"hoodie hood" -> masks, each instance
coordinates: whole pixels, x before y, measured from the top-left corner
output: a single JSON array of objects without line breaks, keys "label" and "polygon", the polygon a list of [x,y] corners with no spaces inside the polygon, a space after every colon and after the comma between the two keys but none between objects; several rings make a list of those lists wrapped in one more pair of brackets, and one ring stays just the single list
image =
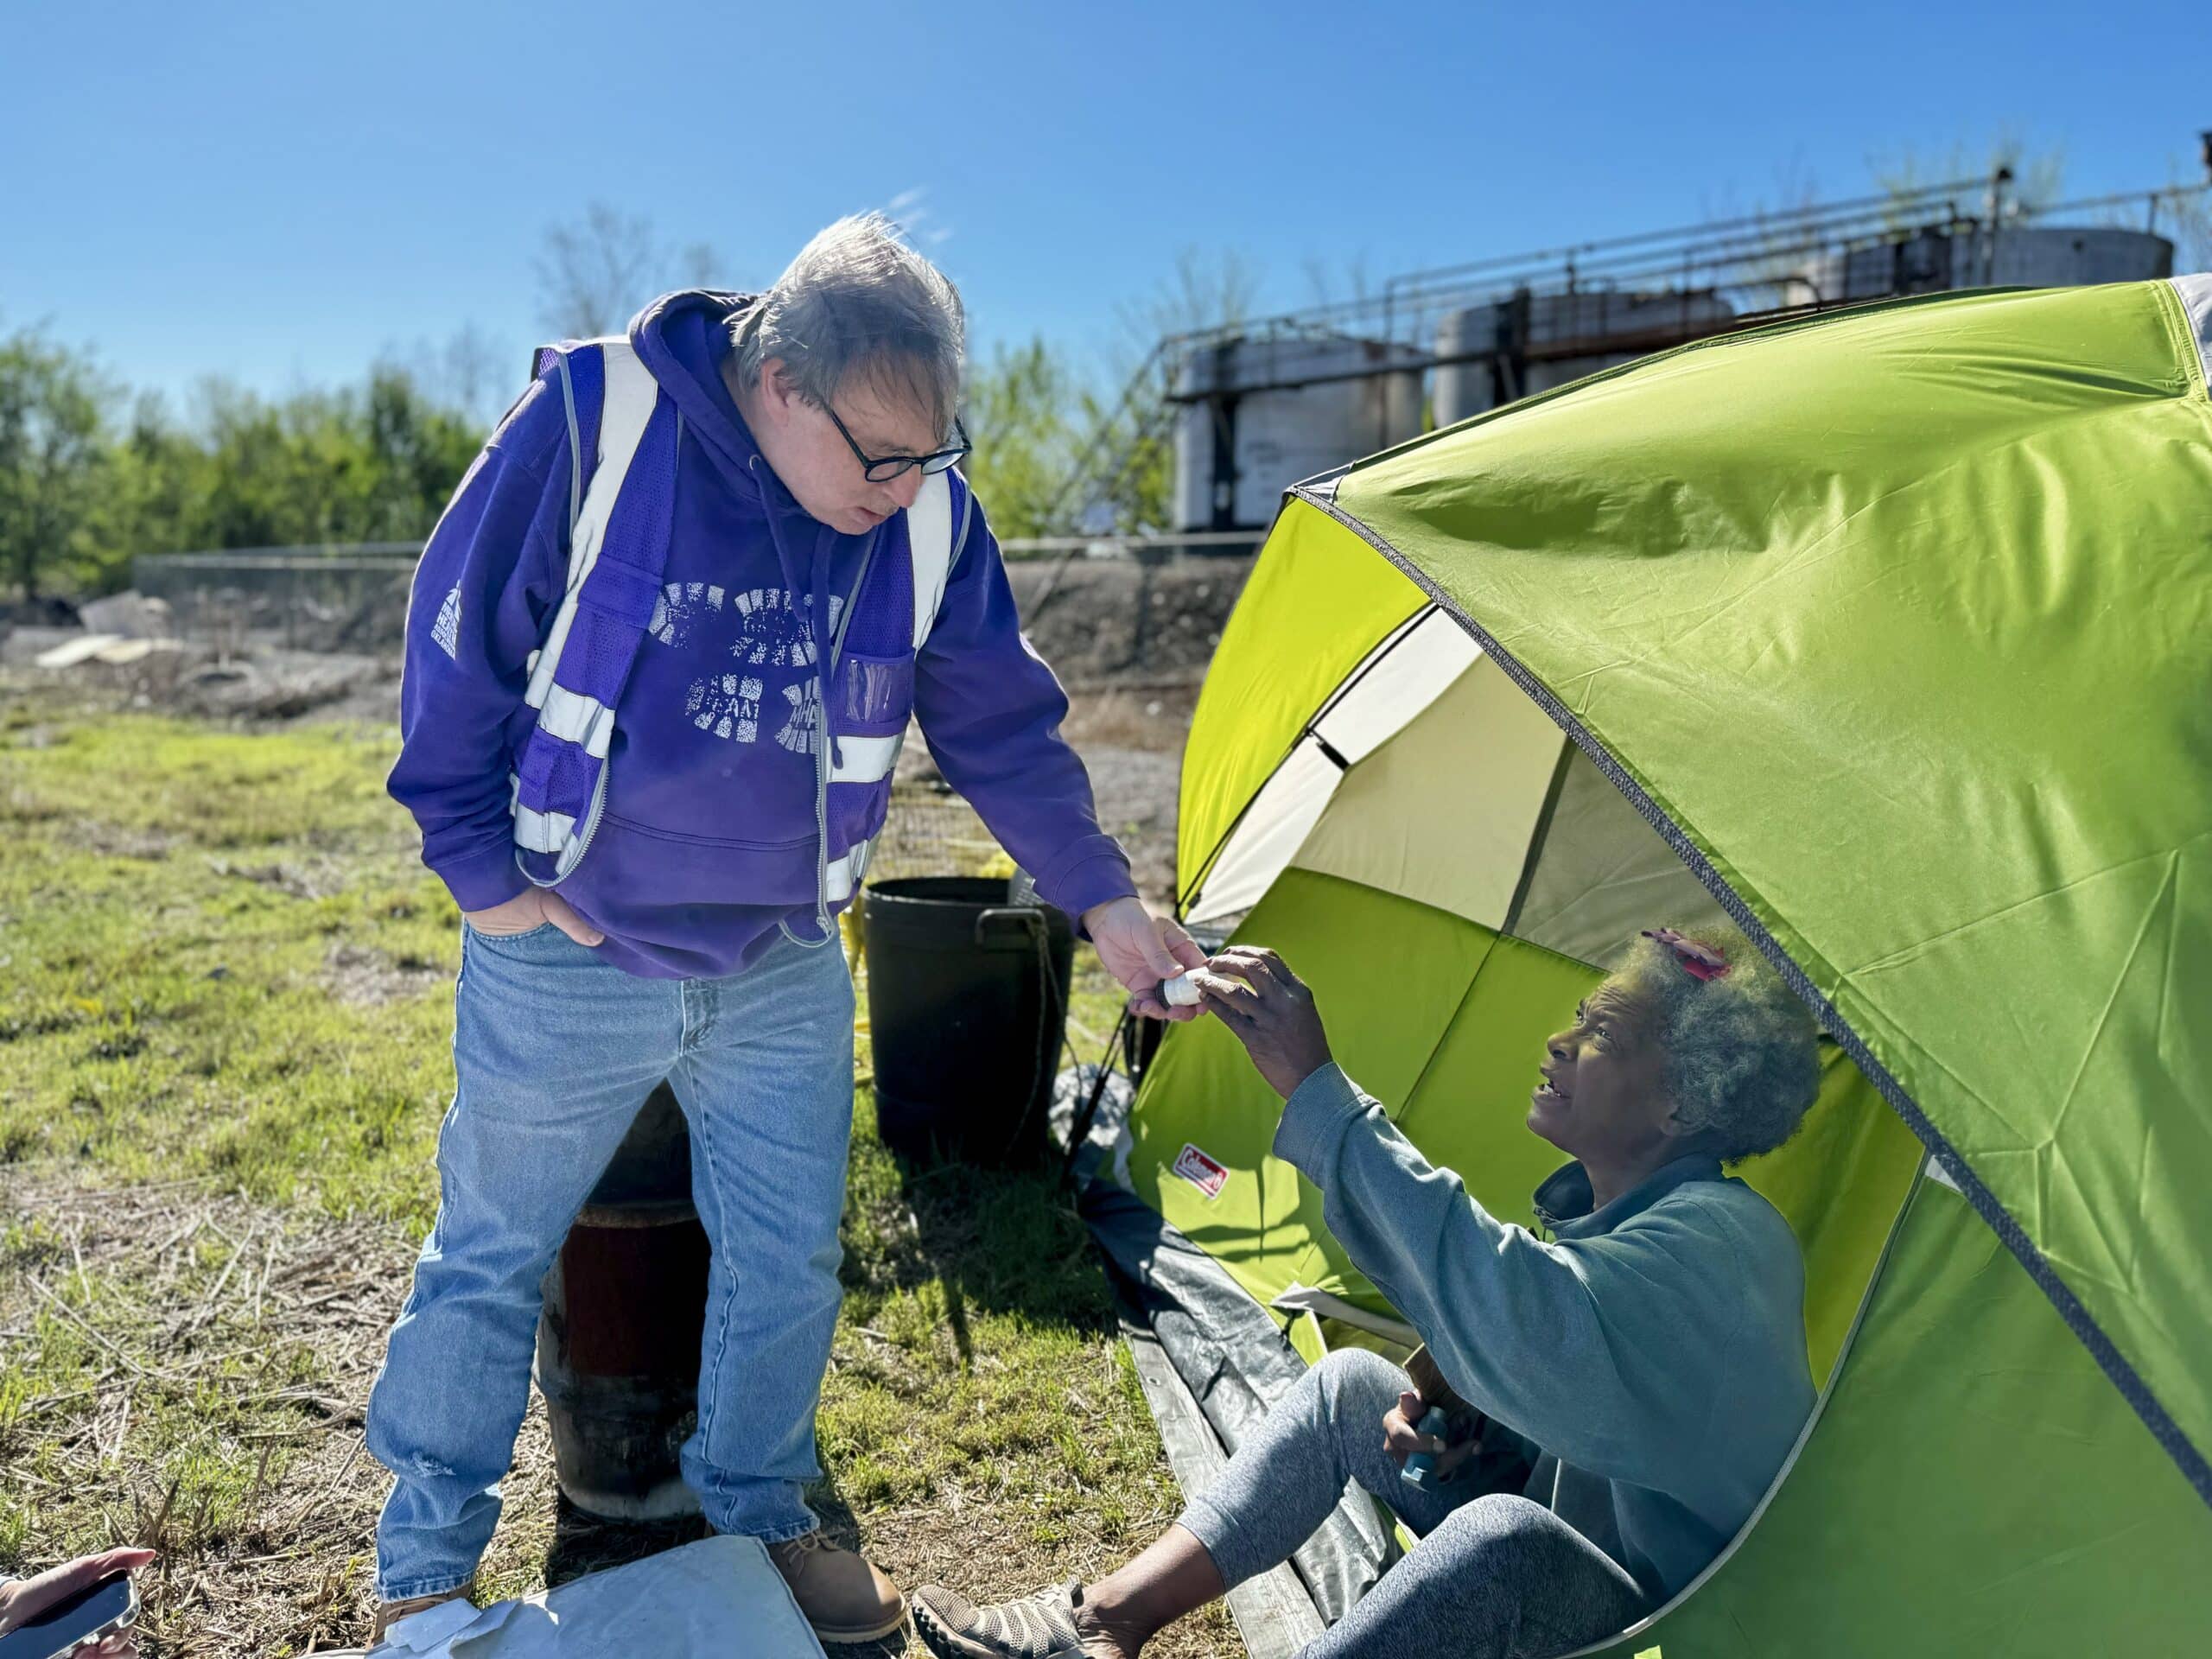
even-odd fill
[{"label": "hoodie hood", "polygon": [[721,372],[732,351],[728,321],[760,301],[760,295],[701,289],[669,293],[651,302],[630,322],[629,342],[682,416],[684,428],[738,499],[759,504],[787,588],[813,594],[817,650],[826,645],[825,588],[842,536],[808,514],[773,473],[734,401]]},{"label": "hoodie hood", "polygon": [[1690,1154],[1669,1162],[1599,1209],[1592,1209],[1593,1192],[1586,1169],[1578,1160],[1553,1173],[1535,1191],[1533,1207],[1539,1220],[1559,1239],[1588,1238],[1609,1232],[1688,1181],[1728,1181],[1718,1160],[1706,1154]]},{"label": "hoodie hood", "polygon": [[[762,487],[753,463],[760,452],[722,379],[722,364],[731,353],[728,321],[758,302],[760,296],[695,289],[667,294],[647,304],[628,325],[629,343],[677,407],[688,429],[736,488],[750,493]],[[786,505],[796,505],[779,490]]]}]

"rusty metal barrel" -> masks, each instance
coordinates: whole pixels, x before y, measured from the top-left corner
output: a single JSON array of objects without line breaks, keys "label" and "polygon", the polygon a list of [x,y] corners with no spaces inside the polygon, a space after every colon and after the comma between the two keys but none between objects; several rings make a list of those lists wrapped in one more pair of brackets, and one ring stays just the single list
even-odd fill
[{"label": "rusty metal barrel", "polygon": [[654,1089],[578,1217],[543,1282],[543,1306],[537,1338],[537,1379],[546,1401],[560,1487],[575,1507],[610,1520],[655,1520],[697,1511],[698,1501],[682,1479],[677,1452],[694,1424],[710,1249],[691,1201],[690,1146],[685,1122],[671,1090],[664,1082]]}]

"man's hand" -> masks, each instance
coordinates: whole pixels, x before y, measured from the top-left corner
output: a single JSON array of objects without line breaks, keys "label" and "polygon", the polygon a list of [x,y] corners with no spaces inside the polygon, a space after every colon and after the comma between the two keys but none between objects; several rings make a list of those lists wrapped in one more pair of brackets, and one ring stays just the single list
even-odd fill
[{"label": "man's hand", "polygon": [[1444,1437],[1421,1434],[1416,1426],[1429,1408],[1419,1395],[1409,1391],[1402,1393],[1398,1403],[1383,1415],[1386,1452],[1402,1468],[1408,1456],[1424,1452],[1436,1455],[1435,1472],[1439,1480],[1448,1479],[1453,1471],[1480,1449],[1480,1437],[1472,1434],[1449,1443]]},{"label": "man's hand", "polygon": [[[156,1553],[148,1549],[120,1548],[79,1559],[31,1578],[0,1586],[0,1637],[20,1628],[25,1622],[114,1573],[136,1570],[156,1560]],[[106,1659],[130,1659],[140,1652],[133,1637],[127,1630],[106,1638],[85,1652]]]},{"label": "man's hand", "polygon": [[1130,993],[1133,1009],[1139,1014],[1157,1019],[1183,1020],[1196,1017],[1200,1010],[1194,1007],[1170,1008],[1159,995],[1160,984],[1166,979],[1205,964],[1205,954],[1172,918],[1154,916],[1135,897],[1124,897],[1085,911],[1082,918],[1104,968]]},{"label": "man's hand", "polygon": [[470,926],[486,936],[510,936],[526,932],[548,921],[580,944],[594,947],[603,941],[604,935],[578,915],[557,893],[533,886],[514,898],[491,908],[463,913]]},{"label": "man's hand", "polygon": [[1333,1060],[1325,1033],[1310,991],[1272,950],[1258,947],[1232,946],[1206,963],[1209,972],[1198,982],[1209,1006],[1239,1039],[1264,1079],[1287,1100],[1307,1077]]}]

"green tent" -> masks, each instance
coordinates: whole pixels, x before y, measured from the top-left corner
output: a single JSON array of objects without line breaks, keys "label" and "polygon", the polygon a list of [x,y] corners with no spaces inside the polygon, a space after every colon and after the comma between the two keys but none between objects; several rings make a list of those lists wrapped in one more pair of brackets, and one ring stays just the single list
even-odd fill
[{"label": "green tent", "polygon": [[[1726,913],[1774,960],[1832,1033],[1820,1103],[1793,1142],[1741,1172],[1789,1217],[1804,1248],[1817,1412],[1758,1514],[1710,1572],[1641,1628],[1589,1652],[1705,1656],[2212,1653],[2212,276],[2126,286],[1949,296],[1831,313],[1700,342],[1511,406],[1297,487],[1287,499],[1208,675],[1185,758],[1179,836],[1185,916],[1273,946],[1313,985],[1344,1068],[1494,1213],[1528,1224],[1529,1192],[1559,1158],[1522,1126],[1542,1039],[1638,927]],[[1115,1163],[1122,1185],[1272,1319],[1306,1362],[1343,1342],[1397,1350],[1409,1334],[1324,1230],[1317,1191],[1268,1154],[1280,1104],[1211,1020],[1173,1030],[1145,1077]]]}]

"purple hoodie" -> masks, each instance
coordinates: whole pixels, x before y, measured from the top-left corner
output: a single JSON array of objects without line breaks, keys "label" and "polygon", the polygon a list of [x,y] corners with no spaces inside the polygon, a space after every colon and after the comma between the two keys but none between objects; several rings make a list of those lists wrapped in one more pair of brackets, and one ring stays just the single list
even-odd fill
[{"label": "purple hoodie", "polygon": [[[557,890],[606,938],[598,953],[630,973],[655,977],[725,976],[747,966],[787,923],[802,938],[815,934],[817,660],[828,657],[829,620],[815,595],[849,592],[868,540],[840,534],[804,513],[760,456],[721,377],[737,296],[700,291],[667,295],[639,314],[628,337],[683,418],[665,587],[617,711],[605,809],[588,854]],[[386,785],[422,827],[424,860],[467,911],[518,896],[530,885],[514,862],[509,772],[537,717],[524,700],[526,661],[550,625],[566,578],[570,467],[563,400],[549,377],[531,386],[465,476],[420,559],[410,597],[401,703],[402,749]],[[913,664],[913,710],[940,770],[1038,884],[1040,897],[1072,914],[1135,891],[1125,855],[1098,827],[1086,772],[1058,732],[1068,703],[1054,676],[1024,639],[998,548],[977,505],[954,559],[936,623]],[[884,525],[877,556],[907,557],[903,522]],[[952,521],[961,524],[967,486],[955,475]]]}]

